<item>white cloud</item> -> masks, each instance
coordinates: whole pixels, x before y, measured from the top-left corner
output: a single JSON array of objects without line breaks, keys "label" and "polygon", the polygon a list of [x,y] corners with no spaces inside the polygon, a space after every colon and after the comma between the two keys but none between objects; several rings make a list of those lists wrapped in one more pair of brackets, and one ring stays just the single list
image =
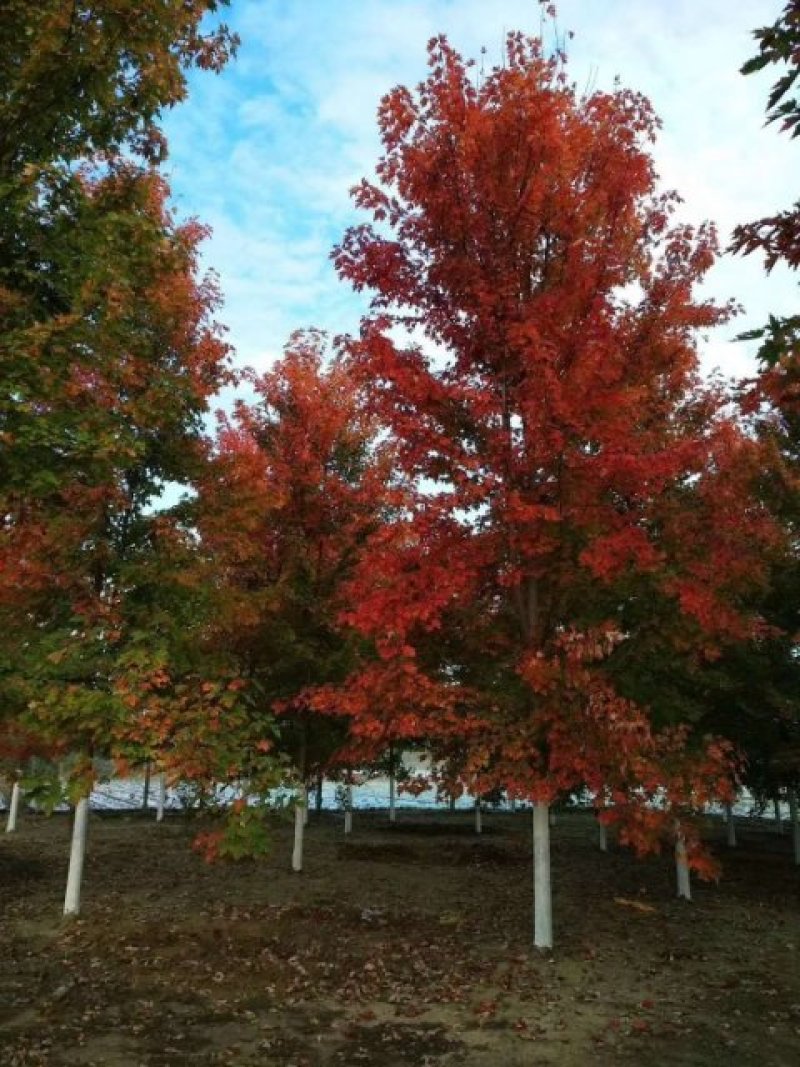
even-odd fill
[{"label": "white cloud", "polygon": [[[230,12],[243,40],[240,56],[219,78],[193,76],[190,100],[169,120],[174,179],[182,210],[211,223],[215,231],[205,257],[219,272],[227,300],[225,317],[242,360],[264,365],[276,356],[292,328],[314,324],[334,331],[355,327],[363,303],[336,280],[328,252],[352,218],[348,187],[372,170],[380,149],[374,117],[380,97],[396,83],[415,84],[425,73],[427,39],[442,31],[467,55],[478,56],[485,45],[487,65],[498,60],[505,30],[538,31],[540,10],[534,0],[285,0],[236,0]],[[775,0],[730,4],[728,0],[561,0],[559,26],[577,31],[569,45],[571,74],[581,87],[591,81],[609,89],[617,73],[624,85],[647,93],[665,125],[654,155],[665,186],[676,188],[686,200],[681,212],[691,220],[715,219],[725,241],[733,225],[789,204],[794,198],[798,145],[763,123],[766,94],[775,74],[743,78],[737,68],[754,52],[753,28],[774,21],[781,7]],[[704,349],[704,364],[737,374],[750,371],[746,347],[729,343],[725,338],[765,319],[767,312],[795,308],[797,289],[785,271],[766,279],[758,260],[725,258],[711,273],[707,289],[720,299],[737,298],[749,312]]]}]

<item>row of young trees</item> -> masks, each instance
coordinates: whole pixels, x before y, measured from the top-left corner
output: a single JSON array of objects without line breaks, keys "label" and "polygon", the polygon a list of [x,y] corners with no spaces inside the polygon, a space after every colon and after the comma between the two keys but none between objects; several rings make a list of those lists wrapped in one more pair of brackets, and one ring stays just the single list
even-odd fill
[{"label": "row of young trees", "polygon": [[[759,378],[732,391],[699,375],[696,338],[733,314],[696,294],[719,251],[713,228],[675,222],[676,195],[659,191],[650,151],[659,124],[645,98],[623,89],[580,96],[568,80],[564,55],[520,34],[508,35],[504,62],[480,80],[443,37],[430,42],[428,78],[415,90],[393,89],[378,112],[383,151],[375,177],[353,191],[367,222],[348,230],[333,256],[341,278],[372,296],[358,335],[329,341],[317,331],[298,332],[270,373],[246,376],[252,398],[221,418],[213,440],[203,437],[201,419],[211,395],[232,377],[227,348],[214,318],[218,291],[196,268],[201,226],[175,222],[157,166],[165,151],[157,117],[183,95],[186,65],[220,67],[236,43],[224,27],[204,37],[198,26],[216,2],[139,4],[135,19],[111,3],[19,5],[2,29],[3,141],[0,147],[2,528],[0,586],[3,751],[16,769],[32,754],[57,759],[76,805],[79,843],[96,755],[157,766],[211,791],[229,783],[241,793],[223,828],[202,841],[207,850],[235,855],[267,848],[261,807],[279,783],[297,787],[297,868],[307,784],[322,773],[342,777],[413,744],[429,751],[444,793],[503,791],[534,802],[535,944],[552,945],[547,812],[557,798],[584,787],[623,840],[643,852],[670,838],[700,873],[714,873],[692,817],[713,800],[729,801],[742,777],[766,791],[797,785],[796,321],[772,322],[764,334]],[[734,246],[797,264],[797,211],[738,230]],[[798,45],[797,2],[762,34],[758,66]],[[154,508],[164,484],[177,480],[196,491],[173,509]],[[798,109],[784,80],[770,102],[788,126]]]}]

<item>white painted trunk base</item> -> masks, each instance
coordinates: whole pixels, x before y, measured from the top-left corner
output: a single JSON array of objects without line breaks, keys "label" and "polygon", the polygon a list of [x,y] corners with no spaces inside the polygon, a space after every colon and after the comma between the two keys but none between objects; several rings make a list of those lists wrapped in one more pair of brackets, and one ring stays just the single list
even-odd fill
[{"label": "white painted trunk base", "polygon": [[156,822],[160,822],[164,819],[166,796],[166,776],[165,772],[160,772],[158,776]]},{"label": "white painted trunk base", "polygon": [[692,900],[691,891],[690,874],[684,837],[679,833],[676,838],[675,851],[676,872],[677,880],[677,894],[680,899]]},{"label": "white painted trunk base", "polygon": [[75,807],[70,857],[64,907],[64,916],[78,915],[80,911],[81,888],[87,836],[89,808],[88,797],[82,797]]},{"label": "white painted trunk base", "polygon": [[727,832],[727,845],[730,847],[737,847],[737,832],[735,816],[733,810],[732,805],[728,803],[725,806]]},{"label": "white painted trunk base", "polygon": [[548,949],[553,947],[552,900],[551,895],[549,804],[536,803],[533,807],[533,844],[534,866],[533,874],[534,888],[534,947],[542,949]]},{"label": "white painted trunk base", "polygon": [[19,783],[15,781],[12,787],[6,826],[6,832],[11,833],[16,831],[18,818],[20,798],[21,798],[21,789]]},{"label": "white painted trunk base", "polygon": [[475,830],[476,834],[482,834],[482,812],[480,800],[476,800],[475,805]]},{"label": "white painted trunk base", "polygon": [[796,789],[790,789],[788,792],[788,799],[793,845],[793,851],[794,861],[796,865],[800,865],[800,821],[798,821],[798,799]]},{"label": "white painted trunk base", "polygon": [[297,872],[302,872],[303,868],[304,835],[306,816],[305,791],[301,789],[297,795],[295,807],[294,836],[294,844],[292,856],[292,871]]}]

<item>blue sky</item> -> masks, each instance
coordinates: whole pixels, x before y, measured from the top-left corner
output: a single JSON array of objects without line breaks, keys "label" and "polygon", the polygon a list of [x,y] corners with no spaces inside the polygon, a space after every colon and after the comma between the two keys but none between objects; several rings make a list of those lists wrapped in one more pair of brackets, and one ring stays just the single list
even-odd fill
[{"label": "blue sky", "polygon": [[[234,0],[225,18],[243,38],[238,58],[220,75],[192,74],[189,100],[169,115],[166,125],[171,145],[169,172],[179,213],[197,216],[214,229],[205,249],[205,263],[219,273],[226,302],[221,315],[241,362],[264,369],[277,357],[292,329],[313,325],[335,332],[356,329],[363,302],[337,280],[329,260],[330,249],[353,218],[347,190],[373,169],[379,153],[375,116],[380,96],[397,83],[414,84],[425,75],[426,40],[442,31],[468,57],[486,47],[488,65],[498,59],[505,30],[538,31],[539,6],[536,0],[245,0]],[[784,0],[561,0],[558,26],[576,32],[569,44],[571,77],[582,87],[589,81],[608,89],[615,79],[648,95],[665,125],[654,154],[664,186],[677,189],[684,198],[683,215],[690,220],[713,219],[725,239],[734,223],[758,217],[795,201],[800,145],[763,124],[766,94],[776,72],[743,78],[737,70],[754,51],[752,29],[776,20]],[[733,297],[746,306],[747,315],[702,345],[703,366],[738,376],[753,369],[746,346],[729,342],[732,334],[763,321],[768,311],[787,312],[796,308],[797,284],[779,269],[767,280],[758,260],[725,258],[712,272],[707,290],[721,299]]]}]

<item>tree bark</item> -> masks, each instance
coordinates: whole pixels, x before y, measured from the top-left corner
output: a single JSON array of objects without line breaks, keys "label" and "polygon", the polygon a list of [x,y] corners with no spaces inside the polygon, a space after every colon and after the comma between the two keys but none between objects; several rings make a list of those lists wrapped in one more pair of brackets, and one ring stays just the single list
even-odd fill
[{"label": "tree bark", "polygon": [[608,850],[607,828],[604,822],[598,819],[599,843],[599,847],[602,852],[607,852]]},{"label": "tree bark", "polygon": [[725,810],[727,829],[727,843],[728,847],[737,847],[737,834],[735,817],[731,803],[725,803]]},{"label": "tree bark", "polygon": [[166,776],[165,772],[161,771],[158,776],[157,806],[156,815],[156,821],[159,822],[163,821],[165,812],[166,792]]},{"label": "tree bark", "polygon": [[475,834],[482,834],[482,811],[480,798],[478,797],[475,801]]},{"label": "tree bark", "polygon": [[793,849],[794,861],[796,865],[800,865],[800,821],[798,821],[798,803],[797,792],[795,788],[788,789],[788,798],[793,845]]},{"label": "tree bark", "polygon": [[551,894],[549,804],[535,803],[533,807],[534,901],[534,947],[541,949],[551,949],[553,944],[552,900]]},{"label": "tree bark", "polygon": [[323,776],[321,772],[317,777],[316,782],[315,809],[316,813],[320,814],[322,810],[323,800]]},{"label": "tree bark", "polygon": [[352,785],[348,784],[346,789],[345,804],[344,833],[349,835],[352,831],[352,824],[353,820],[352,811]]},{"label": "tree bark", "polygon": [[85,796],[79,799],[75,807],[69,865],[64,907],[64,916],[75,916],[79,914],[80,910],[81,889],[87,837],[89,806],[89,798]]},{"label": "tree bark", "polygon": [[691,900],[691,886],[685,841],[682,833],[679,830],[676,837],[675,852],[676,871],[677,881],[677,894],[679,898]]},{"label": "tree bark", "polygon": [[297,788],[295,807],[294,834],[294,844],[292,858],[292,871],[297,872],[302,872],[303,868],[304,835],[305,825],[306,793],[305,788],[302,784]]},{"label": "tree bark", "polygon": [[783,820],[780,805],[779,797],[776,796],[773,801],[774,814],[777,834],[783,834]]},{"label": "tree bark", "polygon": [[151,764],[149,760],[145,763],[144,776],[142,808],[145,812],[149,805],[149,800],[151,776]]},{"label": "tree bark", "polygon": [[389,777],[389,821],[393,823],[396,821],[396,794],[395,765],[394,746],[390,746]]},{"label": "tree bark", "polygon": [[6,833],[12,833],[16,831],[21,793],[21,788],[18,781],[15,780],[13,784],[9,804],[9,809],[7,818],[6,829]]}]

